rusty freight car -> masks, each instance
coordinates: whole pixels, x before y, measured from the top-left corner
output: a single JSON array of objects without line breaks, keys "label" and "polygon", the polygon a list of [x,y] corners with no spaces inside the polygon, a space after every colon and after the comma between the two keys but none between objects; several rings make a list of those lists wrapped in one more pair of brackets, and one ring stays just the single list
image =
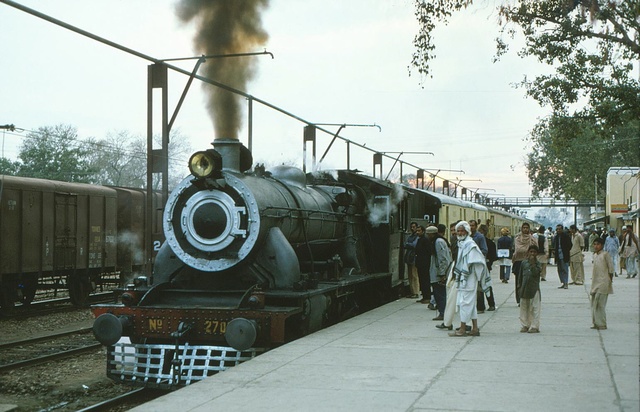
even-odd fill
[{"label": "rusty freight car", "polygon": [[[102,284],[107,273],[119,284],[133,273],[142,271],[147,260],[145,254],[145,192],[140,189],[123,188],[10,176],[0,176],[0,304],[3,311],[12,308],[16,302],[28,304],[34,299],[37,289],[68,289],[71,302],[80,306],[85,305],[90,294],[97,286]],[[160,227],[162,201],[159,195],[154,195],[158,217],[154,216],[154,226]],[[154,239],[159,245],[162,240],[162,230],[154,230]]]},{"label": "rusty freight car", "polygon": [[116,260],[116,225],[117,199],[115,190],[98,186],[10,176],[3,176],[0,198],[0,287],[2,291],[2,308],[10,307],[17,301],[28,304],[33,300],[40,281],[46,278],[48,282],[68,288],[72,303],[83,305],[91,289],[91,282],[104,271],[115,270]]}]

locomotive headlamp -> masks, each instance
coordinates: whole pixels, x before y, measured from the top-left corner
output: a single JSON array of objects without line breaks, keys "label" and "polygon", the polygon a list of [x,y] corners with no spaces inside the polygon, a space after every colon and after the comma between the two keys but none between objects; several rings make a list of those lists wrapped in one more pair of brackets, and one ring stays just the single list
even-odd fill
[{"label": "locomotive headlamp", "polygon": [[199,178],[210,177],[215,173],[220,171],[222,166],[221,155],[214,150],[210,149],[205,151],[200,151],[193,154],[189,160],[189,169],[192,175]]}]

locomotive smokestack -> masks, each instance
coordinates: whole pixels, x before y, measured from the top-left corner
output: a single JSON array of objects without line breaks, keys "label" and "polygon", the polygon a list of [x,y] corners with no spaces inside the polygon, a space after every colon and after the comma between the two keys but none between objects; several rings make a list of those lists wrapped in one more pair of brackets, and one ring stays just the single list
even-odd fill
[{"label": "locomotive smokestack", "polygon": [[222,170],[225,171],[240,172],[240,148],[242,145],[237,139],[223,138],[216,138],[213,143],[214,148],[221,156],[223,160],[222,165]]},{"label": "locomotive smokestack", "polygon": [[[183,0],[178,3],[177,12],[180,19],[185,23],[195,21],[198,27],[194,41],[197,52],[207,55],[219,55],[248,52],[266,43],[268,35],[262,27],[261,13],[268,5],[268,0]],[[216,136],[226,138],[231,137],[236,139],[242,124],[241,96],[204,83],[204,88],[208,94],[208,108],[214,124]],[[202,66],[206,77],[240,90],[246,90],[247,83],[254,77],[256,69],[254,59],[246,57],[215,58]]]},{"label": "locomotive smokestack", "polygon": [[253,162],[251,153],[239,140],[231,138],[216,138],[213,143],[214,149],[222,156],[222,170],[241,173],[251,168]]}]

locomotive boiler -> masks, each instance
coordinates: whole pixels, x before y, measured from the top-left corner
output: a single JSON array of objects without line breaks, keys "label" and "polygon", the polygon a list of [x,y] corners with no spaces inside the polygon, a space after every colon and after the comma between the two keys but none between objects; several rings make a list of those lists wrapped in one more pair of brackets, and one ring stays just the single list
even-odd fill
[{"label": "locomotive boiler", "polygon": [[268,171],[259,166],[249,173],[252,162],[251,153],[236,140],[214,140],[214,148],[193,154],[189,162],[191,175],[183,180],[168,198],[163,215],[165,242],[158,253],[151,278],[140,277],[121,291],[120,303],[94,306],[96,339],[108,346],[107,374],[116,381],[150,387],[171,387],[188,384],[253,357],[262,352],[379,305],[397,296],[402,283],[400,258],[403,230],[407,224],[405,192],[394,185],[350,171],[340,171],[335,174],[305,175],[299,168],[280,166]]}]

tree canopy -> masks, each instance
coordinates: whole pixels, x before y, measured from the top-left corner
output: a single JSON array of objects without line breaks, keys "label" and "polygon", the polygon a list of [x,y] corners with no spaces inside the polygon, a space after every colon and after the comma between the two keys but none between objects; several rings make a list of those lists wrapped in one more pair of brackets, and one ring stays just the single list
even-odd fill
[{"label": "tree canopy", "polygon": [[[27,134],[18,154],[19,162],[0,157],[0,173],[12,175],[64,181],[139,188],[146,188],[147,146],[146,137],[134,135],[127,131],[110,132],[104,139],[89,138],[79,140],[75,126],[61,125],[41,127]],[[187,159],[191,151],[188,141],[179,131],[171,132],[169,148],[169,186],[174,187],[187,173]],[[159,188],[161,181],[154,178],[154,188]],[[155,136],[155,140],[158,145],[161,137]]]},{"label": "tree canopy", "polygon": [[[89,143],[97,149],[91,155],[90,162],[96,171],[92,179],[94,184],[142,188],[146,186],[146,140],[141,137],[137,137],[126,131],[109,132],[105,138],[99,140],[91,139]],[[137,142],[144,141],[145,145],[140,151]]]},{"label": "tree canopy", "polygon": [[28,133],[22,145],[18,156],[21,161],[18,172],[19,176],[24,176],[72,182],[90,183],[92,170],[89,166],[88,158],[89,152],[77,141],[77,130],[74,126],[61,124],[54,126],[45,126]]},{"label": "tree canopy", "polygon": [[[542,106],[550,109],[550,116],[540,120],[528,138],[532,148],[527,160],[528,175],[533,187],[534,195],[549,194],[554,196],[579,198],[594,193],[594,173],[603,192],[606,170],[611,166],[640,166],[640,83],[637,77],[640,58],[640,0],[515,0],[500,2],[496,60],[509,50],[509,42],[517,35],[524,36],[525,46],[517,53],[522,57],[532,57],[553,67],[553,73],[537,76],[533,79],[523,79],[520,86]],[[473,4],[471,0],[446,0],[430,1],[416,0],[416,15],[421,26],[414,42],[416,49],[411,64],[423,77],[430,76],[430,64],[435,57],[432,33],[438,23],[446,24],[454,13]]]}]

